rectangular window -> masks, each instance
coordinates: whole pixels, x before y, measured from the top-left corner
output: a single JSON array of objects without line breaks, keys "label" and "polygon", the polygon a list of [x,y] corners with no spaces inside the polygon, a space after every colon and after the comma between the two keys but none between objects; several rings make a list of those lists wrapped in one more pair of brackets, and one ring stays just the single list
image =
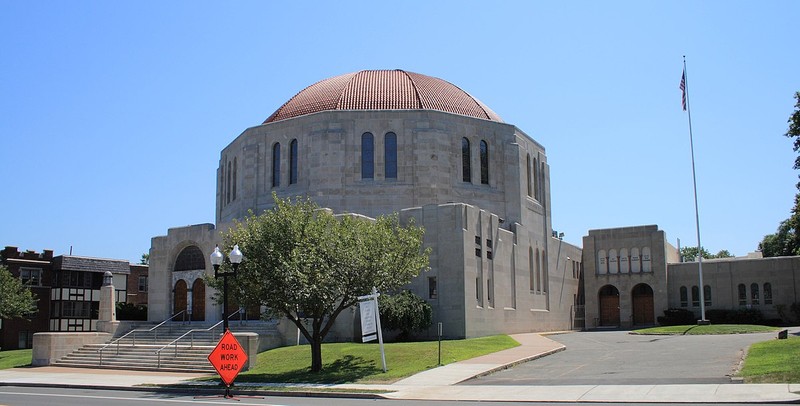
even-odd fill
[{"label": "rectangular window", "polygon": [[148,288],[148,276],[143,275],[138,277],[138,291],[141,292],[147,292]]},{"label": "rectangular window", "polygon": [[20,268],[20,277],[22,284],[29,286],[42,286],[42,269],[36,268]]},{"label": "rectangular window", "polygon": [[27,331],[21,331],[18,335],[18,347],[19,349],[23,349],[32,348],[32,338],[33,334],[31,332]]},{"label": "rectangular window", "polygon": [[475,243],[476,245],[480,245],[481,243],[481,238],[479,236],[475,236]]},{"label": "rectangular window", "polygon": [[493,252],[491,251],[487,251],[486,253],[487,259],[492,260],[493,258]]},{"label": "rectangular window", "polygon": [[491,239],[487,239],[486,242],[486,246],[489,248],[493,248],[493,243]]},{"label": "rectangular window", "polygon": [[436,277],[428,277],[428,283],[429,299],[437,299],[437,281]]},{"label": "rectangular window", "polygon": [[475,254],[477,257],[481,257],[482,255],[481,250],[480,248],[476,248],[475,250]]}]

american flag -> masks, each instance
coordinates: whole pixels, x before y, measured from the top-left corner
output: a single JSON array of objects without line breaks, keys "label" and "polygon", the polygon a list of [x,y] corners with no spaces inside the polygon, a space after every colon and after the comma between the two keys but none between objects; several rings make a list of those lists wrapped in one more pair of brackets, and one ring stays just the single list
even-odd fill
[{"label": "american flag", "polygon": [[682,93],[682,107],[685,112],[687,109],[687,103],[686,86],[685,73],[685,69],[682,74],[682,76],[679,87]]}]

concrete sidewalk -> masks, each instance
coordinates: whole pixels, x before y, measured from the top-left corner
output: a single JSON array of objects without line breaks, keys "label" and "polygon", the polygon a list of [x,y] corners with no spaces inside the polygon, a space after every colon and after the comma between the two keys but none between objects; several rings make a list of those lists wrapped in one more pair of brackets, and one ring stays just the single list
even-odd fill
[{"label": "concrete sidewalk", "polygon": [[[353,390],[386,390],[386,394],[376,395],[387,399],[424,400],[566,402],[608,402],[612,403],[633,402],[718,403],[800,403],[800,384],[713,384],[681,385],[571,385],[549,386],[488,386],[456,385],[457,383],[563,350],[564,346],[541,335],[532,333],[511,335],[521,346],[480,357],[432,369],[391,384],[379,385],[346,384],[340,385],[290,385],[317,389],[333,388]],[[179,384],[184,385],[212,386],[206,383],[193,383],[191,379],[207,375],[49,367],[0,369],[0,386],[49,386],[114,389],[130,389],[153,385],[166,386]],[[240,388],[259,385],[253,384],[236,384]]]}]

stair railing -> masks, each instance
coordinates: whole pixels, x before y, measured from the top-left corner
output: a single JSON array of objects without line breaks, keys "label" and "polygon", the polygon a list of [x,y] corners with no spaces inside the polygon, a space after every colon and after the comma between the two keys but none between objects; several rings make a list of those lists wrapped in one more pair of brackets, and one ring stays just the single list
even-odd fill
[{"label": "stair railing", "polygon": [[[194,332],[207,332],[212,331],[223,323],[223,319],[212,326],[204,329],[192,329],[188,331],[179,337],[155,351],[158,358],[157,364],[157,368],[160,369],[161,367],[161,352],[170,346],[174,344],[174,354],[177,358],[178,342],[186,336],[190,336],[190,348],[194,347]],[[231,316],[238,313],[238,309],[237,311],[231,314]]]},{"label": "stair railing", "polygon": [[112,345],[116,344],[116,355],[119,355],[119,351],[120,341],[124,339],[130,335],[132,335],[132,345],[135,346],[136,344],[136,332],[154,332],[154,336],[156,340],[158,334],[157,329],[166,323],[174,319],[178,316],[183,314],[185,315],[186,310],[182,310],[169,318],[165,320],[153,327],[148,329],[135,329],[128,332],[122,336],[106,344],[96,351],[100,353],[100,358],[99,365],[102,366],[103,357],[103,353],[106,348]]}]

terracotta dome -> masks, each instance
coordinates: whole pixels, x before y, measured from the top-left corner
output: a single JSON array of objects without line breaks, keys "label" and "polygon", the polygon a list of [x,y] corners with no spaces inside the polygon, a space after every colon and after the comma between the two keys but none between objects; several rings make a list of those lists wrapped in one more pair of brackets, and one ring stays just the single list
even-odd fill
[{"label": "terracotta dome", "polygon": [[324,111],[342,110],[435,110],[500,122],[501,118],[484,104],[456,86],[444,80],[416,73],[399,70],[363,70],[326,79],[307,87],[289,100],[269,117],[264,123],[274,122],[308,114]]}]

